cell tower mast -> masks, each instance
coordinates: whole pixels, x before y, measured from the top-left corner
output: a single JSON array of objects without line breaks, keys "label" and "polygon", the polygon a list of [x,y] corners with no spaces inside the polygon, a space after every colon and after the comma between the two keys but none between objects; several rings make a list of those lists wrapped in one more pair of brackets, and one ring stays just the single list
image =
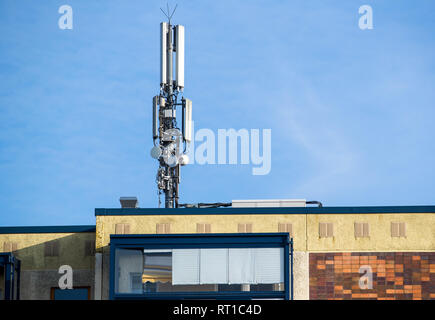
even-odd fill
[{"label": "cell tower mast", "polygon": [[[184,26],[180,25],[171,26],[171,18],[175,11],[176,7],[170,16],[168,6],[168,15],[164,12],[169,21],[160,23],[160,94],[153,98],[153,140],[154,146],[151,151],[151,156],[159,161],[159,167],[156,178],[158,188],[159,198],[161,193],[165,193],[165,208],[177,208],[179,198],[180,166],[184,165],[188,163],[188,158],[186,154],[188,145],[191,140],[192,130],[192,101],[183,97],[179,100],[179,95],[182,94],[184,87]],[[182,129],[178,128],[177,123],[176,110],[177,106],[181,108],[181,119]],[[173,66],[174,56],[175,52],[175,80]]]}]

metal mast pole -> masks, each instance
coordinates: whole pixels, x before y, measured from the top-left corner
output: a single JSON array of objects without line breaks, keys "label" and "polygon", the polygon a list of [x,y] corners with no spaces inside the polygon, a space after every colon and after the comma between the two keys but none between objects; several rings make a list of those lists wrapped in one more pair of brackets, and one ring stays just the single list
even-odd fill
[{"label": "metal mast pole", "polygon": [[[191,141],[192,116],[192,104],[190,100],[182,98],[178,103],[178,94],[184,89],[184,27],[180,25],[174,26],[171,25],[171,16],[168,8],[168,23],[161,23],[161,78],[160,95],[153,98],[153,134],[154,146],[151,151],[151,156],[159,161],[159,167],[156,180],[159,190],[159,194],[163,192],[165,195],[165,208],[174,208],[178,207],[180,174],[180,166],[188,163],[188,157],[183,152],[187,143]],[[182,125],[182,131],[177,127],[176,114],[176,107],[181,105]],[[176,64],[176,76],[174,81],[174,51],[177,55]]]},{"label": "metal mast pole", "polygon": [[[165,109],[164,111],[165,115],[174,113],[176,107],[175,104],[177,101],[177,96],[174,95],[173,82],[173,30],[169,20],[168,24],[167,43],[167,83],[164,87],[164,97],[166,98]],[[160,166],[165,169],[165,174],[167,178],[165,192],[165,208],[174,208],[174,198],[179,196],[173,192],[179,188],[175,188],[177,183],[177,178],[175,175],[175,170],[166,164],[163,158],[160,161]],[[170,129],[174,128],[174,117],[165,117],[163,123],[163,133]],[[163,141],[163,146],[166,147],[171,143],[167,141]]]}]

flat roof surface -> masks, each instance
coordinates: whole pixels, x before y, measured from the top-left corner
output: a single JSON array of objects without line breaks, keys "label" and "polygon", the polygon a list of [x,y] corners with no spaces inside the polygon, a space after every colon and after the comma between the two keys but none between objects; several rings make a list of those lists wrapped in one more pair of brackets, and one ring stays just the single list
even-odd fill
[{"label": "flat roof surface", "polygon": [[137,215],[217,215],[254,214],[350,214],[403,213],[435,213],[435,206],[431,205],[424,205],[420,206],[367,206],[345,207],[276,207],[234,208],[230,207],[214,208],[95,208],[95,216]]},{"label": "flat roof surface", "polygon": [[[279,207],[245,208],[233,208],[229,207],[217,208],[95,208],[95,216],[111,216],[134,215],[227,215],[244,214],[248,215],[257,214],[383,214],[406,213],[435,213],[435,205],[423,205],[419,206],[368,206],[346,207]],[[8,226],[0,227],[0,234],[63,233],[91,233],[96,232],[96,225],[67,225],[65,226]]]},{"label": "flat roof surface", "polygon": [[29,233],[27,234],[36,233],[82,233],[91,232],[91,233],[96,231],[96,225],[70,225],[68,226],[18,226],[0,227],[0,234],[18,234]]}]

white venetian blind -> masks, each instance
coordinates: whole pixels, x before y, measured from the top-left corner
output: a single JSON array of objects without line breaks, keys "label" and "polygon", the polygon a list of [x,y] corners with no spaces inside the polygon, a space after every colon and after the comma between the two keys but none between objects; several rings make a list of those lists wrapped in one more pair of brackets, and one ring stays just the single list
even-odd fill
[{"label": "white venetian blind", "polygon": [[172,281],[173,285],[190,284],[199,284],[199,271],[200,267],[199,256],[200,249],[173,249],[172,254]]},{"label": "white venetian blind", "polygon": [[200,249],[200,284],[228,284],[228,249]]},{"label": "white venetian blind", "polygon": [[283,270],[284,262],[284,252],[283,248],[255,248],[255,283],[268,284],[279,283],[284,282],[284,274]]},{"label": "white venetian blind", "polygon": [[283,248],[225,248],[221,249],[174,249],[172,256],[172,280],[174,285],[217,284],[272,284],[284,282],[284,252]]},{"label": "white venetian blind", "polygon": [[254,283],[255,279],[255,264],[254,260],[255,256],[252,249],[246,248],[230,248],[229,253],[228,284],[249,284]]}]

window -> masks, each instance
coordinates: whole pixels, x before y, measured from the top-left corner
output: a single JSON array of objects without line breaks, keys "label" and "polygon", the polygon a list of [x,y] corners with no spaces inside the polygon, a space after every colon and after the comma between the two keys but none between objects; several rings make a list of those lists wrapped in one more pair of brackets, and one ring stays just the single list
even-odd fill
[{"label": "window", "polygon": [[159,234],[169,234],[170,232],[170,223],[159,223],[157,224],[156,225],[156,233]]},{"label": "window", "polygon": [[289,233],[289,236],[292,237],[293,237],[293,233],[292,224],[290,223],[279,223],[278,226],[278,232],[285,232]]},{"label": "window", "polygon": [[117,275],[115,281],[115,293],[197,292],[206,291],[242,291],[240,286],[245,285],[248,291],[283,291],[284,275],[284,248],[193,248],[191,249],[146,249],[142,251],[137,249],[116,249],[115,259]]},{"label": "window", "polygon": [[143,267],[142,282],[144,285],[144,292],[157,292],[161,286],[164,286],[172,281],[172,254],[171,250],[155,249],[144,249],[143,252]]},{"label": "window", "polygon": [[239,223],[238,226],[238,232],[241,233],[251,233],[252,231],[252,223]]},{"label": "window", "polygon": [[130,232],[130,225],[128,224],[122,223],[118,223],[120,224],[115,224],[115,234],[129,234]]},{"label": "window", "polygon": [[58,240],[54,240],[52,241],[51,241],[44,243],[44,256],[47,257],[58,257],[59,255],[59,242]]},{"label": "window", "polygon": [[211,233],[211,224],[201,223],[197,223],[197,233]]},{"label": "window", "polygon": [[406,237],[406,226],[405,222],[391,222],[391,236],[394,237]]},{"label": "window", "polygon": [[320,238],[324,238],[333,237],[333,223],[319,223],[319,236]]},{"label": "window", "polygon": [[85,243],[85,256],[94,256],[95,254],[95,241],[93,240],[86,240]]},{"label": "window", "polygon": [[16,242],[4,242],[3,245],[3,252],[8,252],[17,251],[18,249],[18,243]]},{"label": "window", "polygon": [[[237,298],[260,299],[290,299],[290,277],[289,272],[292,259],[288,258],[293,249],[287,234],[269,233],[259,233],[219,234],[210,233],[208,234],[146,234],[125,236],[110,235],[110,276],[109,295],[110,299],[140,298],[189,299],[232,299]],[[141,274],[141,285],[138,280]]]},{"label": "window", "polygon": [[116,262],[115,275],[116,279],[115,286],[115,291],[121,293],[133,293],[132,291],[135,287],[137,290],[137,283],[132,287],[132,281],[135,281],[134,275],[141,274],[143,273],[143,254],[142,250],[138,249],[116,249]]},{"label": "window", "polygon": [[369,236],[369,224],[366,222],[355,222],[354,225],[354,234],[356,238],[370,237]]}]

